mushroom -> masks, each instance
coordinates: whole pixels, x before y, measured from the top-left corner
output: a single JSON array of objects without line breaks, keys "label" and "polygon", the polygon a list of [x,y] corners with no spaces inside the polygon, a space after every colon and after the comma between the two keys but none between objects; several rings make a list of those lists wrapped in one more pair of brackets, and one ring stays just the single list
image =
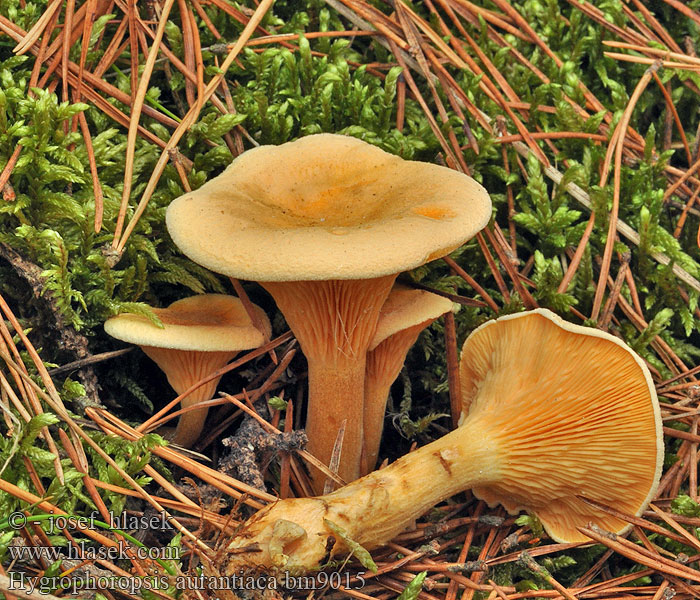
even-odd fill
[{"label": "mushroom", "polygon": [[551,537],[558,542],[591,541],[577,529],[591,522],[613,532],[623,532],[630,524],[584,503],[583,496],[631,515],[640,515],[656,492],[663,460],[662,428],[659,405],[649,371],[641,359],[618,339],[605,332],[568,323],[544,309],[499,318],[476,329],[464,344],[460,366],[463,383],[463,409],[460,427],[443,437],[324,497],[289,499],[269,505],[250,518],[228,544],[226,575],[250,568],[280,569],[299,573],[319,568],[331,554],[348,553],[348,538],[369,550],[391,539],[434,504],[468,488],[491,505],[500,503],[510,512],[526,510],[535,514]]},{"label": "mushroom", "polygon": [[412,347],[421,331],[427,327],[437,318],[452,309],[452,302],[448,299],[428,291],[416,289],[397,283],[392,289],[380,312],[377,329],[368,350],[366,368],[364,402],[364,436],[362,460],[362,475],[366,474],[374,469],[377,461],[383,427],[383,421],[390,388],[403,366],[408,350]]},{"label": "mushroom", "polygon": [[[194,261],[214,271],[238,278],[259,281],[274,298],[299,342],[309,364],[309,392],[306,426],[309,442],[307,449],[327,464],[343,421],[347,421],[338,474],[347,481],[359,477],[362,440],[364,374],[367,349],[374,335],[379,312],[397,274],[448,254],[482,229],[491,217],[491,202],[483,187],[466,175],[432,164],[404,160],[352,137],[320,133],[278,146],[261,146],[243,153],[221,174],[197,190],[175,199],[168,208],[165,220],[171,236],[181,251]],[[316,473],[315,488],[321,490],[324,482]]]},{"label": "mushroom", "polygon": [[[261,331],[254,326],[242,303],[237,297],[221,294],[203,294],[178,300],[166,308],[156,308],[152,309],[164,326],[159,327],[142,315],[123,313],[108,319],[104,325],[105,331],[111,336],[126,342],[138,345],[161,369],[166,375],[170,384],[179,396],[194,384],[224,366],[241,350],[259,347],[270,334],[270,324],[263,310],[253,304],[266,331]],[[208,412],[206,408],[186,412],[181,415],[175,433],[173,442],[188,448],[198,439]],[[182,408],[187,408],[212,398],[221,378],[217,377],[199,387],[182,400]]]}]

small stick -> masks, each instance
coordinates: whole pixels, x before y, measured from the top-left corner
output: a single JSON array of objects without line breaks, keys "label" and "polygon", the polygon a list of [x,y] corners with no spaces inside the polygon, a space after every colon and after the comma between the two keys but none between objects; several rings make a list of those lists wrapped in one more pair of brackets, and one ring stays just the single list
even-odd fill
[{"label": "small stick", "polygon": [[71,362],[49,370],[48,373],[52,377],[59,374],[82,368],[89,365],[95,364],[121,356],[132,351],[134,347],[130,347],[119,350],[104,352]]}]

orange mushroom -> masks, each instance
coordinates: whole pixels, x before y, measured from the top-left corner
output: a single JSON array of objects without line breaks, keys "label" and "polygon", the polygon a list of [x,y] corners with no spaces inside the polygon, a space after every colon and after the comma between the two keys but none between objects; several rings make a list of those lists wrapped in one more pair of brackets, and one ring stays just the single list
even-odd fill
[{"label": "orange mushroom", "polygon": [[593,522],[612,532],[623,532],[630,524],[584,503],[582,496],[635,516],[641,514],[657,490],[663,459],[662,428],[659,405],[649,371],[641,359],[618,339],[604,332],[567,323],[549,311],[541,309],[492,320],[473,332],[464,345],[460,364],[463,381],[463,409],[461,426],[451,433],[324,497],[282,500],[263,509],[246,522],[229,543],[225,575],[251,568],[279,569],[299,573],[319,568],[329,556],[349,552],[347,544],[334,533],[339,525],[347,537],[369,550],[390,540],[434,504],[468,488],[491,505],[500,503],[511,512],[526,510],[536,514],[551,537],[560,542],[590,541],[578,528]]},{"label": "orange mushroom", "polygon": [[[178,300],[165,309],[156,308],[152,309],[164,326],[158,327],[143,315],[123,313],[109,319],[104,324],[105,331],[111,336],[126,342],[138,345],[161,369],[166,375],[170,384],[179,396],[194,384],[225,365],[241,350],[259,347],[270,334],[270,322],[261,308],[254,306],[266,331],[261,331],[254,326],[242,303],[237,297],[220,294],[203,294]],[[208,410],[203,408],[183,413],[178,422],[173,441],[181,446],[189,447],[199,438]],[[213,397],[221,377],[217,377],[199,387],[182,400],[182,408],[188,408]]]},{"label": "orange mushroom", "polygon": [[401,284],[395,284],[381,310],[375,335],[369,347],[366,366],[364,402],[364,433],[362,463],[362,475],[366,474],[375,468],[379,452],[385,411],[390,388],[403,366],[408,351],[413,345],[421,332],[440,316],[452,309],[452,301],[431,292],[411,288]]},{"label": "orange mushroom", "polygon": [[[404,160],[352,137],[320,133],[278,146],[262,146],[243,153],[219,176],[170,203],[166,216],[167,228],[178,247],[192,260],[214,271],[238,278],[258,281],[271,293],[299,342],[309,364],[309,393],[306,427],[309,439],[308,450],[328,464],[341,423],[347,421],[338,475],[347,481],[359,477],[363,433],[363,399],[366,353],[375,332],[378,315],[397,274],[448,254],[483,228],[491,216],[491,202],[483,187],[466,175],[432,164]],[[315,488],[320,491],[324,482],[316,472]]]}]

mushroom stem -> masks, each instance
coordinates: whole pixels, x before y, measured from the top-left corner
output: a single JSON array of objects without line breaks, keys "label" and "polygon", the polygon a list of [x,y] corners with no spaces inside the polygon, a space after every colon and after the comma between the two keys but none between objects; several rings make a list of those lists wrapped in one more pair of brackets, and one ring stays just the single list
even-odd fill
[{"label": "mushroom stem", "polygon": [[431,319],[427,321],[398,332],[389,337],[368,353],[365,371],[366,375],[364,383],[364,431],[363,448],[361,461],[362,475],[367,474],[376,467],[384,424],[384,416],[391,386],[402,369],[408,351],[416,341],[421,331],[435,319]]},{"label": "mushroom stem", "polygon": [[[149,346],[142,346],[143,351],[157,364],[166,375],[169,383],[178,395],[182,394],[194,384],[227,364],[239,352],[235,351],[215,351],[207,352],[179,350]],[[174,443],[184,447],[190,447],[198,438],[203,428],[208,412],[206,408],[181,413],[173,439]],[[197,388],[181,401],[181,407],[186,408],[211,399],[214,395],[221,377],[217,377]]]},{"label": "mushroom stem", "polygon": [[[262,510],[247,522],[240,535],[233,539],[228,548],[229,561],[225,568],[227,576],[252,567],[282,568],[293,574],[314,570],[322,566],[328,557],[329,537],[336,540],[333,554],[350,551],[328,527],[326,520],[340,526],[350,538],[367,549],[371,549],[393,538],[424,512],[441,500],[474,485],[487,485],[499,479],[500,464],[493,460],[495,441],[483,419],[474,421],[405,456],[386,468],[376,471],[323,497],[291,499],[278,502]],[[292,539],[280,535],[292,529],[300,533]],[[251,548],[248,552],[239,550],[245,547]]]},{"label": "mushroom stem", "polygon": [[[173,438],[173,443],[177,444],[185,448],[191,448],[199,438],[204,426],[208,413],[208,408],[201,408],[194,410],[180,414]],[[203,385],[188,395],[181,403],[181,408],[185,409],[213,398],[220,378],[218,378]],[[175,390],[178,395],[186,390],[181,391]]]},{"label": "mushroom stem", "polygon": [[[367,350],[375,332],[380,310],[392,286],[396,274],[369,279],[286,282],[261,282],[273,297],[299,342],[308,362],[309,370],[309,392],[307,415],[308,450],[325,464],[329,463],[340,424],[347,420],[338,474],[346,481],[357,479],[361,473],[360,465],[362,444],[364,381]],[[319,494],[322,490],[325,478],[317,472],[313,476],[313,487]]]},{"label": "mushroom stem", "polygon": [[[362,393],[365,375],[365,360],[345,361],[331,365],[309,359],[309,398],[313,400],[313,408],[309,400],[305,429],[309,440],[307,450],[328,465],[340,429],[345,420],[345,425],[337,474],[346,482],[358,479],[361,475],[360,464],[363,441],[363,398]],[[313,479],[315,488],[318,492],[322,491],[325,477],[316,475]]]}]

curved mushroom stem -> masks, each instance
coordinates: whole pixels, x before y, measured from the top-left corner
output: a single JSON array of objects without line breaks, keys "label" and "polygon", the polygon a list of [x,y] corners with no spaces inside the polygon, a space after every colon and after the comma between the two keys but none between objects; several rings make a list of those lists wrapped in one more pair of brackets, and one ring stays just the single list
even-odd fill
[{"label": "curved mushroom stem", "polygon": [[[227,364],[239,352],[235,351],[216,351],[208,352],[179,350],[149,346],[142,346],[143,351],[157,364],[166,375],[169,383],[179,396],[194,384]],[[181,446],[189,448],[198,440],[208,413],[207,407],[196,410],[181,413],[174,436],[173,442]],[[221,377],[217,377],[199,387],[182,400],[181,407],[186,408],[211,399],[214,395]]]},{"label": "curved mushroom stem", "polygon": [[[375,332],[380,309],[388,295],[396,274],[372,279],[287,282],[261,282],[274,298],[299,342],[309,364],[309,394],[306,425],[309,441],[307,449],[325,464],[329,463],[340,425],[346,419],[346,426],[338,474],[347,482],[359,478],[363,433],[363,405],[365,366],[367,350]],[[325,478],[319,472],[312,473],[314,489],[321,494]]]},{"label": "curved mushroom stem", "polygon": [[[332,554],[344,555],[352,551],[327,522],[340,526],[348,538],[370,550],[390,540],[435,504],[467,488],[491,505],[502,503],[510,513],[524,508],[535,513],[555,541],[576,542],[589,540],[578,528],[592,521],[613,532],[619,532],[629,525],[623,519],[605,514],[583,502],[581,495],[630,514],[639,514],[647,504],[627,495],[634,487],[648,489],[656,475],[631,459],[634,443],[646,443],[636,435],[635,423],[645,418],[639,414],[622,416],[622,426],[634,433],[626,438],[615,419],[605,420],[607,406],[578,406],[551,400],[526,403],[518,410],[508,411],[498,404],[499,396],[491,396],[490,406],[477,406],[458,429],[380,469],[323,497],[282,500],[256,513],[228,545],[226,575],[249,569],[285,570],[295,574],[322,568]],[[609,486],[610,477],[614,477],[615,486]]]},{"label": "curved mushroom stem", "polygon": [[[374,472],[323,497],[283,500],[267,507],[252,517],[227,548],[228,563],[224,567],[227,576],[251,568],[282,569],[293,574],[315,570],[328,561],[330,546],[333,554],[346,554],[349,550],[328,525],[327,520],[341,527],[349,538],[369,550],[391,539],[437,502],[474,485],[487,485],[500,477],[500,464],[494,461],[494,440],[482,421],[459,429],[403,457],[388,467]],[[335,547],[329,540],[335,539]]]},{"label": "curved mushroom stem", "polygon": [[378,458],[384,421],[384,415],[391,386],[402,369],[408,351],[416,341],[421,331],[436,319],[431,319],[398,332],[386,339],[368,353],[366,366],[364,387],[365,391],[364,400],[364,436],[361,462],[362,474],[367,474],[375,468]]},{"label": "curved mushroom stem", "polygon": [[247,569],[285,570],[296,573],[322,568],[329,555],[349,552],[351,539],[369,550],[389,540],[434,504],[467,488],[491,506],[499,504],[512,513],[525,509],[537,515],[548,534],[557,542],[590,542],[581,528],[591,521],[616,534],[630,527],[628,519],[608,514],[588,504],[585,499],[612,507],[628,515],[641,515],[657,491],[663,457],[662,422],[652,378],[641,359],[610,334],[566,323],[543,308],[532,312],[506,316],[481,326],[466,340],[461,357],[463,422],[454,432],[324,497],[282,500],[261,510],[242,526],[227,548],[226,576]]}]

